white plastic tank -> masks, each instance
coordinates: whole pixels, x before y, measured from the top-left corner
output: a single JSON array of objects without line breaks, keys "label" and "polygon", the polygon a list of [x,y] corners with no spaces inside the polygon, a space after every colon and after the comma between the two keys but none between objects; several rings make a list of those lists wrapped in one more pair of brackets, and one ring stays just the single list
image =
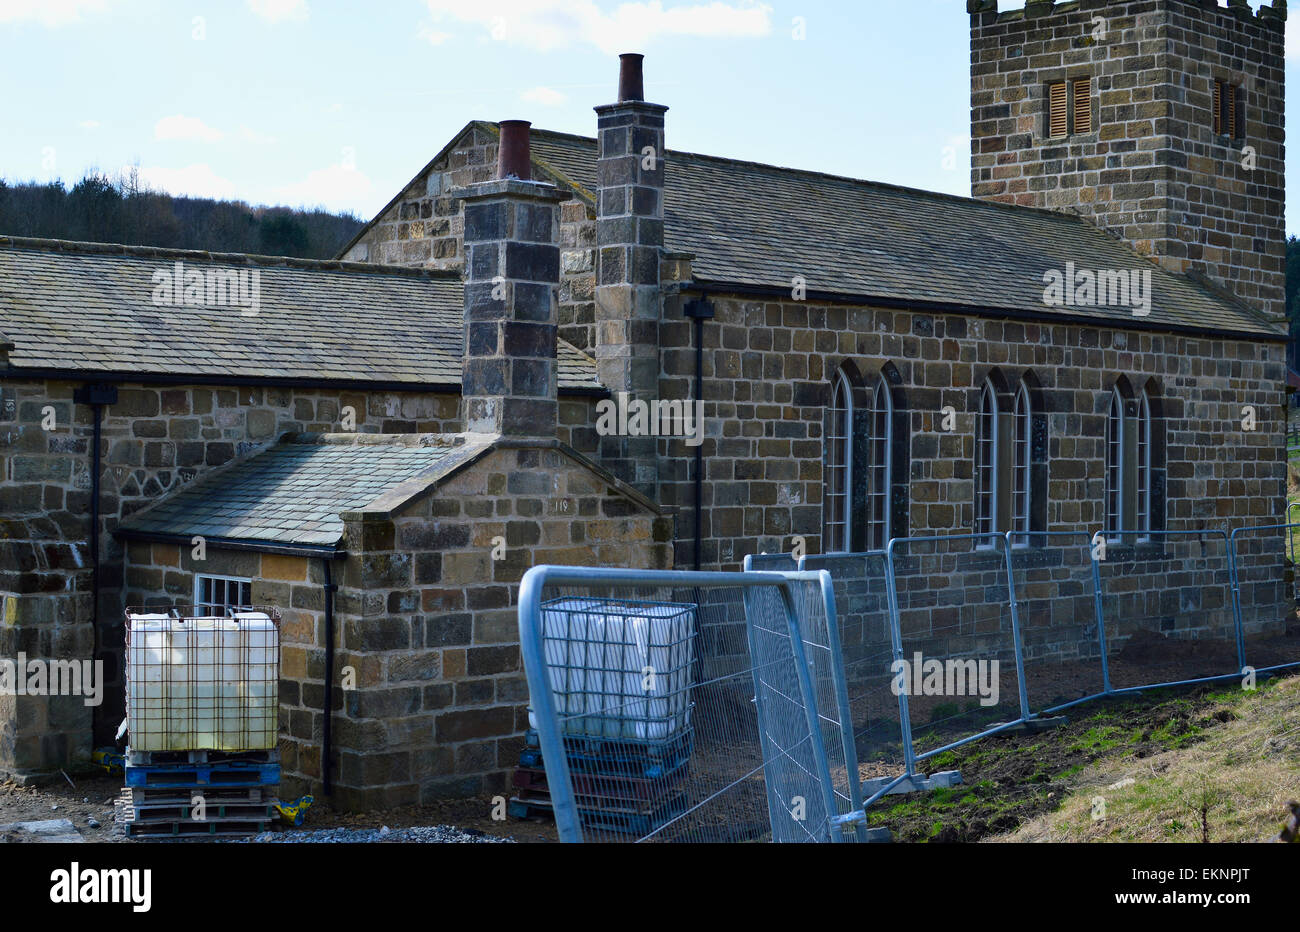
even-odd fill
[{"label": "white plastic tank", "polygon": [[[559,598],[541,605],[544,646],[552,691],[565,733],[620,739],[659,742],[675,737],[689,726],[695,606],[690,604],[638,602],[590,598]],[[530,726],[536,728],[536,716],[529,708]]]},{"label": "white plastic tank", "polygon": [[126,663],[128,743],[133,751],[164,751],[202,749],[232,751],[269,749],[276,747],[278,734],[279,631],[274,621],[263,612],[237,612],[233,618],[217,617],[175,618],[165,614],[130,614]]}]

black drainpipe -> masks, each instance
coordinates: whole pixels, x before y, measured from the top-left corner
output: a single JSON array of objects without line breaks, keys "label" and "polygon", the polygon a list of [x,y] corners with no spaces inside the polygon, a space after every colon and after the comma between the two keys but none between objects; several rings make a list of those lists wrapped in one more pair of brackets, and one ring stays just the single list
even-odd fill
[{"label": "black drainpipe", "polygon": [[93,427],[91,479],[91,513],[90,536],[92,596],[92,628],[95,638],[99,639],[100,553],[99,541],[100,523],[101,448],[103,407],[118,403],[117,386],[105,383],[85,383],[74,391],[74,402],[91,406],[93,411]]},{"label": "black drainpipe", "polygon": [[321,764],[323,791],[325,795],[330,795],[332,791],[331,760],[332,738],[332,705],[334,670],[334,617],[333,613],[334,593],[338,588],[332,583],[330,558],[321,559],[324,574],[325,652],[324,711],[322,738],[322,755]]},{"label": "black drainpipe", "polygon": [[[695,382],[695,400],[703,401],[703,363],[704,321],[714,318],[714,307],[702,293],[699,299],[684,303],[684,315],[695,320],[696,367]],[[693,570],[700,571],[702,564],[702,526],[704,461],[702,441],[695,449],[695,532]],[[697,425],[703,440],[703,423]]]}]

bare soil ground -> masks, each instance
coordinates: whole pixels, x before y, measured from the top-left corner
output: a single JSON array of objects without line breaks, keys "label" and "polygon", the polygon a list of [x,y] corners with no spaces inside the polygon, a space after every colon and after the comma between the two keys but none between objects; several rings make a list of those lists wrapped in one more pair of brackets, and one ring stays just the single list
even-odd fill
[{"label": "bare soil ground", "polygon": [[[154,840],[128,838],[114,830],[114,802],[123,789],[122,775],[72,775],[73,786],[63,779],[47,785],[22,787],[10,782],[0,783],[0,824],[58,819],[69,819],[86,841],[112,843],[148,843]],[[477,799],[441,801],[437,804],[363,813],[349,813],[336,810],[319,798],[308,814],[303,830],[315,830],[329,828],[378,829],[385,825],[392,829],[436,825],[452,825],[464,830],[526,842],[554,841],[558,838],[552,820],[492,820],[490,803]],[[0,837],[0,843],[25,841],[23,833],[9,833],[9,837]],[[92,818],[99,826],[91,827]]]}]

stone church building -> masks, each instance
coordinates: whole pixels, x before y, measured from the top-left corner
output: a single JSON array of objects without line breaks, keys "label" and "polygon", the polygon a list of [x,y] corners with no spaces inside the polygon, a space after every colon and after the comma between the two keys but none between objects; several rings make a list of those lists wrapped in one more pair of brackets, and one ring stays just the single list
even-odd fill
[{"label": "stone church building", "polygon": [[[121,721],[122,608],[129,605],[275,605],[282,623],[281,745],[287,781],[362,809],[502,790],[527,721],[513,610],[520,576],[538,563],[736,570],[746,555],[805,546],[809,554],[879,549],[892,538],[947,534],[1103,530],[1122,537],[1276,522],[1285,503],[1283,0],[1254,13],[1238,0],[1041,0],[1004,12],[995,0],[971,0],[972,198],[666,149],[669,107],[645,100],[641,56],[623,55],[616,102],[596,107],[595,137],[569,136],[514,121],[465,125],[332,262],[0,238],[0,656],[95,657],[106,661],[107,701],[93,711],[76,698],[0,697],[0,772],[31,779],[83,761]],[[640,405],[665,417],[623,418]]]}]

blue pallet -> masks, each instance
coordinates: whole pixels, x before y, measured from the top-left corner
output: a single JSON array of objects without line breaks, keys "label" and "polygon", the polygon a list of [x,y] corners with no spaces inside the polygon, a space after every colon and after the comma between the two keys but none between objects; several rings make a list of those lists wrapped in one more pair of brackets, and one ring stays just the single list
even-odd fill
[{"label": "blue pallet", "polygon": [[182,764],[126,767],[126,787],[243,787],[279,784],[281,772],[279,764],[247,762],[225,762],[219,763]]},{"label": "blue pallet", "polygon": [[592,739],[565,736],[566,755],[572,769],[584,772],[655,779],[670,775],[689,762],[693,748],[693,729],[664,743],[646,744],[630,743],[612,739]]},{"label": "blue pallet", "polygon": [[[577,772],[649,779],[659,779],[673,774],[688,763],[693,749],[693,729],[661,744],[640,744],[623,742],[615,739],[591,739],[565,735],[566,754],[571,769]],[[519,765],[525,767],[544,767],[542,751],[529,747],[520,753]]]},{"label": "blue pallet", "polygon": [[[658,806],[653,812],[615,812],[579,807],[578,811],[583,829],[641,836],[648,835],[684,813],[689,808],[684,795]],[[547,800],[522,800],[516,797],[509,801],[507,811],[512,818],[521,819],[545,816],[554,817],[553,806]]]}]

